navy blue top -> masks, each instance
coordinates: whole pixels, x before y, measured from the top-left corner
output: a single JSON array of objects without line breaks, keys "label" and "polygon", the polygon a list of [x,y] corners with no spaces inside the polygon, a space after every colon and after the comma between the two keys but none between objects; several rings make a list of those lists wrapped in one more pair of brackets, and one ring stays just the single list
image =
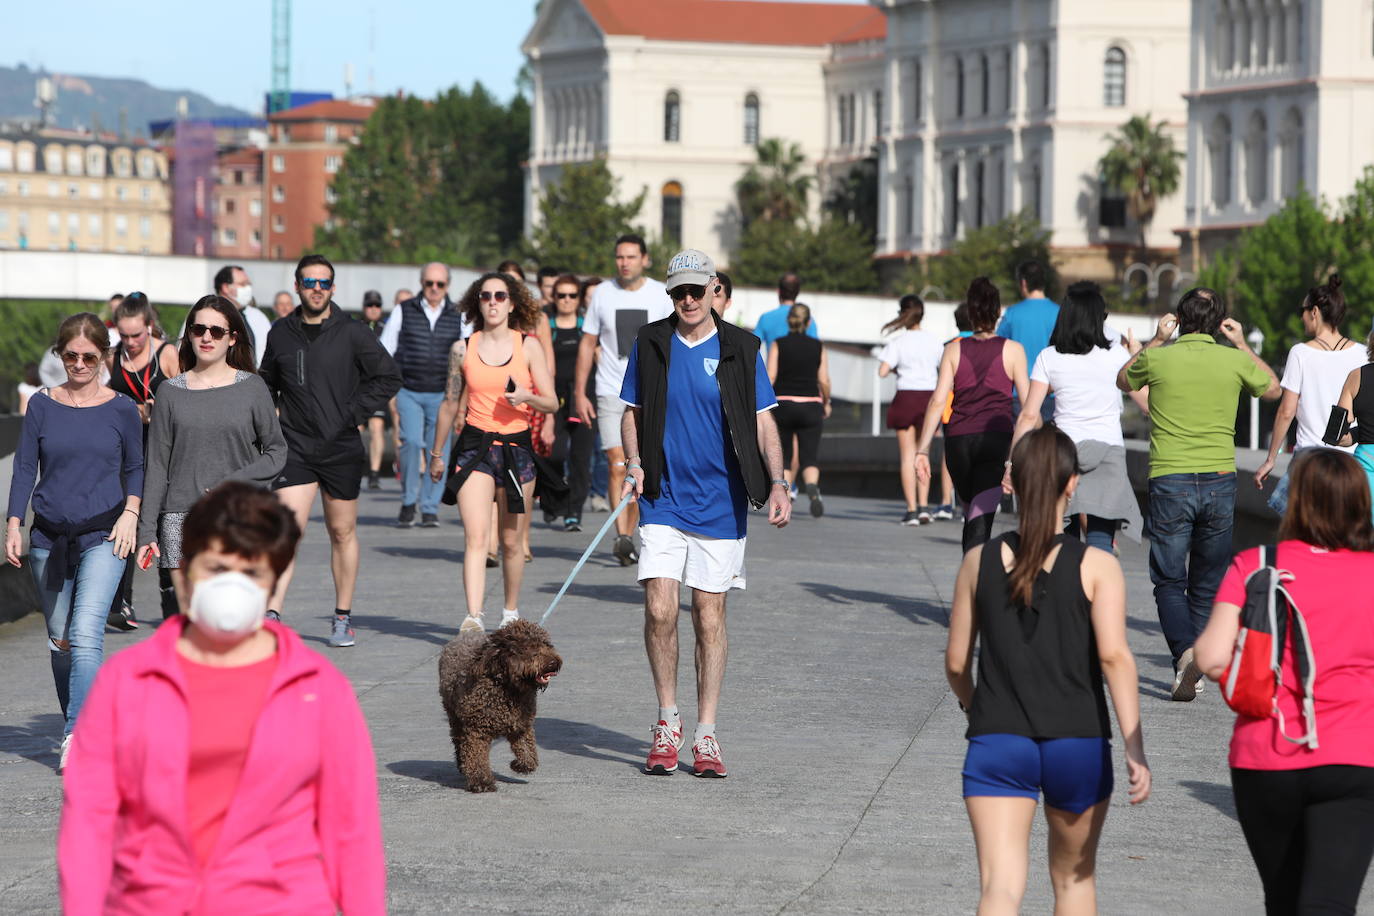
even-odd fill
[{"label": "navy blue top", "polygon": [[[30,398],[14,460],[7,517],[24,518],[31,495],[33,511],[59,525],[83,523],[123,503],[129,495],[141,496],[144,477],[141,418],[133,401],[121,393],[100,405],[78,408],[65,405],[42,393]],[[108,531],[85,534],[78,540],[82,551],[103,541]],[[35,528],[31,532],[31,547],[51,548],[51,539]]]}]

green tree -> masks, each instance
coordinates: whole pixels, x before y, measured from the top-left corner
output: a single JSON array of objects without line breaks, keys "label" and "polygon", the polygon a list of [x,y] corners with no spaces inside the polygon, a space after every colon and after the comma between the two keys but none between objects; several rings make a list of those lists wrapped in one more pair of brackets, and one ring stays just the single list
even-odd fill
[{"label": "green tree", "polygon": [[1116,132],[1105,137],[1113,145],[1099,162],[1099,169],[1107,185],[1126,196],[1128,210],[1139,226],[1141,248],[1147,247],[1148,229],[1154,217],[1159,200],[1178,192],[1181,175],[1181,161],[1186,157],[1183,152],[1176,149],[1163,121],[1153,123],[1147,115],[1132,117]]},{"label": "green tree", "polygon": [[790,223],[805,217],[810,194],[815,182],[814,177],[805,173],[805,158],[798,143],[786,144],[778,138],[769,138],[761,141],[756,147],[757,160],[737,182],[735,188],[743,224],[746,228],[757,220]]},{"label": "green tree", "polygon": [[736,256],[730,266],[732,278],[739,285],[771,286],[780,274],[789,270],[798,270],[802,275],[807,288],[832,292],[872,292],[878,289],[871,237],[863,227],[833,218],[825,218],[814,228],[799,221],[790,222],[758,220],[750,224],[743,233]]},{"label": "green tree", "polygon": [[1050,253],[1051,232],[1027,212],[1009,216],[994,224],[969,231],[945,254],[930,258],[924,268],[914,264],[900,280],[898,286],[904,291],[920,291],[932,286],[953,302],[962,299],[971,281],[978,276],[987,276],[998,286],[1004,305],[1020,299],[1015,273],[1018,265],[1025,260],[1038,260],[1048,266],[1047,293],[1052,299],[1059,292],[1060,280]]},{"label": "green tree", "polygon": [[873,237],[877,235],[878,213],[878,168],[876,157],[868,157],[858,162],[836,183],[824,205],[825,211],[831,216],[862,227]]},{"label": "green tree", "polygon": [[[607,274],[612,262],[611,244],[618,235],[629,232],[645,235],[644,230],[636,224],[648,190],[643,188],[633,199],[622,202],[619,198],[619,182],[611,173],[603,158],[588,163],[570,164],[563,167],[559,181],[547,189],[539,202],[540,219],[530,236],[528,249],[531,256],[540,263],[583,274]],[[660,269],[667,263],[661,246],[653,246],[651,253],[652,263]]]}]

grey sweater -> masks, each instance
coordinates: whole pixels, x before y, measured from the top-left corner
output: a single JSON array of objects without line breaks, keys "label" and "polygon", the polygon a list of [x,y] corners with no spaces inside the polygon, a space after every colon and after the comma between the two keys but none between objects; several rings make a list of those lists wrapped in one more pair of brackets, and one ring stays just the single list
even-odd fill
[{"label": "grey sweater", "polygon": [[258,375],[239,371],[235,383],[217,388],[197,390],[187,389],[185,373],[167,381],[158,389],[149,426],[145,481],[138,533],[140,546],[156,539],[158,518],[163,513],[186,512],[205,491],[227,480],[241,480],[267,487],[285,465],[286,447],[269,389]]}]

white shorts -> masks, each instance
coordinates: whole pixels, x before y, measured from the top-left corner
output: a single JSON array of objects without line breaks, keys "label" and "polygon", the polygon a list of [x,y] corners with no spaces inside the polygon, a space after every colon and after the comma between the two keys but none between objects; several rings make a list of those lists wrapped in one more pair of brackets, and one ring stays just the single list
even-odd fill
[{"label": "white shorts", "polygon": [[747,538],[731,539],[715,538],[681,530],[668,525],[650,524],[639,527],[641,541],[637,574],[638,581],[656,578],[672,579],[702,592],[723,593],[733,588],[742,590],[746,588],[744,557]]},{"label": "white shorts", "polygon": [[622,418],[628,406],[620,397],[604,397],[598,396],[596,400],[597,421],[603,450],[623,447],[621,428]]}]

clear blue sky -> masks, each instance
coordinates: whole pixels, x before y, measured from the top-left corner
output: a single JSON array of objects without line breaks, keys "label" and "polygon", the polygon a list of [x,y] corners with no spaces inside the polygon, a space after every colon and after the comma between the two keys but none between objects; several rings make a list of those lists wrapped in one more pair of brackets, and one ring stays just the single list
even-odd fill
[{"label": "clear blue sky", "polygon": [[[271,80],[271,0],[250,0],[220,4],[189,4],[182,0],[143,0],[135,4],[110,3],[105,0],[6,3],[0,64],[39,66],[62,73],[141,78],[161,88],[195,90],[218,102],[258,111]],[[466,87],[478,79],[501,98],[512,96],[523,59],[519,46],[534,20],[535,0],[292,0],[292,89],[343,93],[345,65],[352,63],[354,92],[393,93],[400,89],[427,97],[458,83]]]}]

